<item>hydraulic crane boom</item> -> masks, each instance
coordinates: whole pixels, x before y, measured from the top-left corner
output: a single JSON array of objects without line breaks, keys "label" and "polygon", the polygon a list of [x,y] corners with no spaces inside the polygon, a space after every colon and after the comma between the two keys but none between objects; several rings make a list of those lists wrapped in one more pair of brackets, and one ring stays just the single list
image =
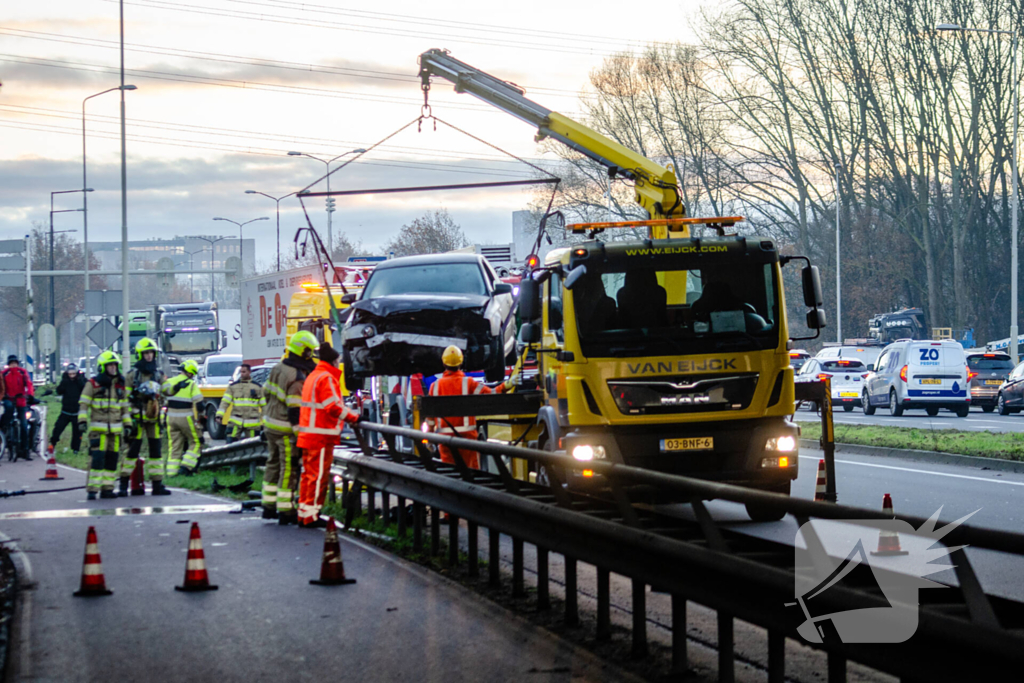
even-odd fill
[{"label": "hydraulic crane boom", "polygon": [[609,177],[624,176],[634,182],[637,203],[646,210],[652,219],[679,218],[686,216],[674,170],[670,167],[666,168],[583,125],[538,104],[525,97],[525,91],[517,85],[501,80],[452,57],[445,50],[433,49],[419,55],[420,73],[424,90],[429,90],[430,76],[437,76],[453,83],[456,93],[467,92],[537,128],[536,140],[552,137],[608,168]]}]

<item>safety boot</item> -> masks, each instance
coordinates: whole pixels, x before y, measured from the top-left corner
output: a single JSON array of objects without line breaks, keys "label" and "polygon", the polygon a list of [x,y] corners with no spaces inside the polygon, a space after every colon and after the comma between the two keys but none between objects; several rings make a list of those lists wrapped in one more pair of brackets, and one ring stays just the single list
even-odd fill
[{"label": "safety boot", "polygon": [[114,499],[118,497],[113,490],[102,490],[100,493],[100,499]]},{"label": "safety boot", "polygon": [[130,478],[125,476],[119,477],[119,489],[117,495],[119,497],[127,497]]},{"label": "safety boot", "polygon": [[171,495],[171,491],[167,489],[164,485],[162,481],[151,481],[151,495],[156,496],[162,496]]},{"label": "safety boot", "polygon": [[193,469],[183,466],[181,466],[178,471],[178,475],[183,476],[192,476],[194,473]]},{"label": "safety boot", "polygon": [[93,491],[89,491],[88,493],[87,491],[87,500],[92,501],[96,500],[97,498],[97,493]]},{"label": "safety boot", "polygon": [[264,507],[262,511],[262,519],[279,519],[279,513],[275,508],[271,507]]},{"label": "safety boot", "polygon": [[298,523],[298,517],[297,512],[293,512],[285,513],[278,512],[278,524],[282,526]]}]

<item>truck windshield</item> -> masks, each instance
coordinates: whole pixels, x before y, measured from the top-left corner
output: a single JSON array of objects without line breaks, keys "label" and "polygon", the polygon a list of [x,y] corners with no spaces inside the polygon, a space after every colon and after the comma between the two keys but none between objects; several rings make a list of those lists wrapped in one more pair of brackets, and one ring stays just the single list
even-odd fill
[{"label": "truck windshield", "polygon": [[362,299],[392,295],[427,293],[434,294],[466,294],[483,296],[487,294],[486,285],[480,267],[475,263],[440,263],[436,264],[378,269],[374,271],[362,295]]},{"label": "truck windshield", "polygon": [[216,330],[183,331],[165,332],[164,337],[164,352],[187,355],[208,353],[219,350],[220,332]]},{"label": "truck windshield", "polygon": [[617,270],[614,263],[609,263],[599,272],[589,272],[576,283],[572,294],[582,350],[587,357],[644,356],[708,353],[723,350],[766,349],[778,346],[779,303],[776,267],[771,263],[745,263],[665,270],[633,267]]}]

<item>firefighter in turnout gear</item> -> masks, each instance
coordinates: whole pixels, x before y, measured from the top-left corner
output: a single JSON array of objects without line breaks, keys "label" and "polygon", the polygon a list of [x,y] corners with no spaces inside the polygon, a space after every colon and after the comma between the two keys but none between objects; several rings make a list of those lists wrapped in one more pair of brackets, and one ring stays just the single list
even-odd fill
[{"label": "firefighter in turnout gear", "polygon": [[310,331],[299,330],[289,339],[286,354],[280,363],[273,367],[262,390],[265,403],[263,411],[263,424],[268,444],[268,458],[265,468],[262,492],[263,517],[269,519],[277,518],[282,525],[297,522],[295,500],[299,475],[299,453],[296,446],[296,427],[299,422],[304,381],[316,366],[313,356],[318,347],[318,341]]},{"label": "firefighter in turnout gear", "polygon": [[318,517],[325,500],[333,457],[334,446],[340,443],[340,435],[345,422],[354,423],[360,419],[359,414],[345,406],[341,384],[341,371],[338,365],[339,353],[328,343],[322,343],[319,350],[319,363],[314,371],[307,379],[303,387],[297,444],[303,454],[303,467],[299,500],[298,519],[301,528],[314,528],[325,527],[326,523]]},{"label": "firefighter in turnout gear", "polygon": [[194,360],[185,360],[181,366],[181,374],[165,382],[162,387],[162,393],[166,397],[168,434],[171,441],[166,476],[174,476],[178,474],[191,475],[198,462],[200,448],[204,441],[198,414],[198,405],[203,399],[195,380],[199,368]]},{"label": "firefighter in turnout gear", "polygon": [[78,420],[81,430],[87,434],[91,464],[87,482],[88,500],[95,500],[98,492],[101,498],[115,498],[114,485],[117,475],[117,469],[122,434],[131,427],[131,421],[124,378],[119,372],[120,358],[112,351],[104,351],[97,359],[97,374],[87,382],[80,396]]},{"label": "firefighter in turnout gear", "polygon": [[251,367],[247,364],[241,364],[239,374],[239,379],[228,386],[220,402],[216,417],[228,427],[226,442],[230,444],[241,438],[249,438],[257,436],[262,424],[262,411],[265,405],[261,384],[251,380]]},{"label": "firefighter in turnout gear", "polygon": [[[430,396],[476,395],[492,393],[492,389],[463,373],[461,369],[463,362],[463,353],[457,346],[447,346],[442,355],[442,361],[445,366],[444,374],[432,384],[429,392]],[[431,430],[437,433],[452,435],[467,439],[478,439],[475,418],[471,416],[454,416],[445,418],[430,418],[426,421]],[[477,452],[460,450],[464,462],[469,468],[479,469],[479,457]],[[441,461],[448,463],[455,463],[451,449],[443,445],[438,445]],[[502,394],[510,387],[510,383],[499,385],[497,391]]]},{"label": "firefighter in turnout gear", "polygon": [[144,438],[149,445],[144,467],[146,478],[152,483],[151,495],[170,495],[170,491],[162,484],[165,473],[165,456],[162,446],[162,435],[165,427],[162,406],[161,386],[164,380],[164,373],[157,367],[158,348],[155,342],[148,338],[142,338],[135,346],[137,360],[126,376],[128,399],[133,425],[126,436],[127,449],[121,465],[118,496],[127,496],[130,477],[140,456]]}]

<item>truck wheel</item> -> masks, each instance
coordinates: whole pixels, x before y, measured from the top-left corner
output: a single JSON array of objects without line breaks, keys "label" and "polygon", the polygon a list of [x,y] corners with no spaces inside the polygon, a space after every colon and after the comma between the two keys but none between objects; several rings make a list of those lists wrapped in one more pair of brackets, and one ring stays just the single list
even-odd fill
[{"label": "truck wheel", "polygon": [[989,405],[984,405],[986,406],[982,406],[982,408],[983,412],[987,413],[991,413],[995,410],[995,406]]},{"label": "truck wheel", "polygon": [[890,414],[894,417],[899,417],[903,415],[904,410],[903,406],[899,404],[895,390],[891,390],[889,396],[889,408]]},{"label": "truck wheel", "polygon": [[939,412],[939,408],[937,407],[929,407],[925,409],[928,416],[933,417],[937,416]]},{"label": "truck wheel", "polygon": [[207,407],[206,414],[206,431],[209,433],[211,440],[219,440],[225,438],[225,429],[224,425],[220,423],[216,416],[216,408],[212,405]]},{"label": "truck wheel", "polygon": [[862,402],[862,410],[864,415],[870,416],[875,414],[876,407],[871,405],[869,401],[869,395],[867,391],[864,391],[861,398]]},{"label": "truck wheel", "polygon": [[959,408],[955,412],[957,416],[961,418],[965,418],[969,416],[970,408],[969,404]]},{"label": "truck wheel", "polygon": [[[747,513],[751,520],[757,522],[771,522],[781,520],[786,514],[784,510],[761,505],[748,503],[745,506]],[[791,482],[787,482],[784,486],[771,490],[773,492],[788,496],[790,493]]]}]

